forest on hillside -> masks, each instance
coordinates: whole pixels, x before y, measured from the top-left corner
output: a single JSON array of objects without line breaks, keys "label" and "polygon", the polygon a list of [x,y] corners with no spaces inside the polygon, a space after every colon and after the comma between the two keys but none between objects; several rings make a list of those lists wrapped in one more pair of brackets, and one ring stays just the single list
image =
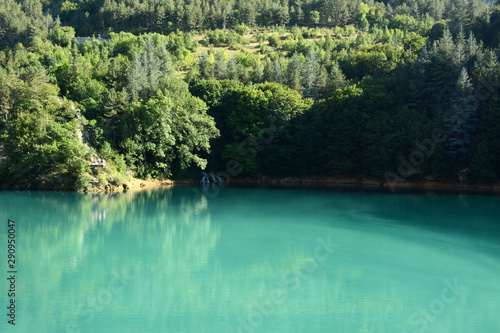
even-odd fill
[{"label": "forest on hillside", "polygon": [[[450,182],[493,183],[500,179],[500,3],[471,0],[399,0],[378,2],[351,0],[189,0],[78,0],[70,1],[36,0],[5,0],[0,5],[0,180],[5,188],[58,188],[90,190],[93,184],[121,184],[130,176],[142,178],[193,178],[203,169],[226,177],[261,176],[286,177],[324,176],[375,177],[387,183],[436,179]],[[107,169],[95,171],[88,164],[92,158],[107,159]]]}]

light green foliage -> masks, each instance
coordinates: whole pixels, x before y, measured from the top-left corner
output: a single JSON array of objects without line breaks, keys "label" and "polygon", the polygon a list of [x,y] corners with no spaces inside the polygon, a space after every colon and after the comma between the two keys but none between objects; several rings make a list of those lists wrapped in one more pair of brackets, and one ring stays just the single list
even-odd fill
[{"label": "light green foliage", "polygon": [[174,163],[183,169],[193,164],[203,169],[207,162],[199,154],[203,152],[208,152],[210,147],[209,140],[218,136],[219,133],[212,118],[206,114],[206,104],[190,94],[185,83],[174,78],[166,78],[161,85],[160,91],[157,96],[142,103],[133,104],[127,118],[128,123],[127,138],[123,144],[128,162],[132,165],[137,175],[143,177],[167,177],[171,176]]},{"label": "light green foliage", "polygon": [[71,44],[73,38],[75,38],[75,33],[74,28],[70,27],[61,27],[57,26],[53,28],[52,29],[49,34],[49,38],[53,43],[58,44],[64,47],[65,47]]},{"label": "light green foliage", "polygon": [[320,21],[320,13],[317,11],[311,11],[310,15],[310,19],[313,24],[318,24]]},{"label": "light green foliage", "polygon": [[238,25],[235,28],[235,30],[238,34],[243,35],[248,34],[250,32],[250,28],[243,23]]},{"label": "light green foliage", "polygon": [[99,185],[102,186],[106,185],[108,182],[107,177],[106,179],[106,175],[102,174],[99,174],[97,178],[98,180]]},{"label": "light green foliage", "polygon": [[84,173],[80,174],[76,180],[75,189],[76,190],[80,192],[86,192],[91,190],[93,186],[91,182],[93,181],[94,177],[88,173]]},{"label": "light green foliage", "polygon": [[270,35],[268,39],[269,46],[274,47],[278,47],[279,45],[279,37],[276,35]]},{"label": "light green foliage", "polygon": [[27,183],[36,186],[38,181],[58,181],[61,185],[72,186],[71,181],[84,171],[86,166],[86,147],[80,143],[77,133],[82,129],[76,119],[66,122],[58,119],[54,113],[50,113],[44,110],[38,110],[34,112],[19,112],[15,120],[10,121],[9,126],[2,137],[5,153],[8,157],[7,164],[5,168],[7,173],[14,175],[14,180],[21,183]]}]

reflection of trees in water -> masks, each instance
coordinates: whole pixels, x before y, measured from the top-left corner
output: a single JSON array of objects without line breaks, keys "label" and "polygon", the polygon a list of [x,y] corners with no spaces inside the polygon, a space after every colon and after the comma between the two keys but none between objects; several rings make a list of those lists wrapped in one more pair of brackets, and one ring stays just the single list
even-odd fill
[{"label": "reflection of trees in water", "polygon": [[[90,226],[83,222],[89,219],[90,197],[82,197],[79,205],[75,205],[75,195],[71,193],[58,193],[6,192],[0,203],[0,211],[6,211],[18,221],[18,244],[19,274],[24,277],[18,281],[19,298],[30,301],[19,302],[19,311],[23,313],[24,321],[17,323],[22,327],[23,323],[31,323],[40,328],[41,332],[48,330],[47,323],[55,319],[68,314],[63,308],[67,308],[69,302],[57,298],[61,286],[65,283],[64,274],[76,269],[79,265],[84,256],[84,238],[85,232]],[[40,304],[45,305],[45,309],[41,310]]]},{"label": "reflection of trees in water", "polygon": [[146,211],[136,212],[137,216],[141,216],[143,226],[146,232],[133,233],[141,250],[134,255],[141,267],[138,271],[138,283],[133,285],[132,293],[135,300],[131,306],[131,312],[140,313],[147,309],[148,316],[159,322],[167,320],[167,314],[178,313],[184,313],[188,311],[198,311],[205,306],[201,298],[204,280],[199,277],[207,267],[210,256],[215,249],[221,232],[211,224],[207,201],[205,197],[194,196],[190,190],[183,192],[182,187],[179,191],[187,195],[174,195],[168,207],[163,206],[160,201],[156,201],[159,209],[155,210],[153,215],[146,207]]},{"label": "reflection of trees in water", "polygon": [[[371,276],[382,276],[373,268],[379,262],[356,264],[356,249],[364,249],[378,231],[377,237],[387,234],[394,245],[395,238],[391,228],[379,229],[378,225],[418,214],[424,207],[443,215],[456,207],[456,202],[445,197],[385,196],[356,195],[343,193],[313,196],[283,195],[281,206],[285,203],[293,216],[308,217],[309,211],[293,210],[294,207],[314,207],[325,214],[317,222],[309,221],[305,224],[276,224],[276,233],[269,237],[267,216],[275,216],[275,203],[267,205],[257,199],[262,193],[254,192],[238,195],[222,193],[214,200],[193,193],[191,188],[179,188],[110,195],[82,195],[71,193],[0,193],[0,198],[9,194],[8,207],[0,199],[0,219],[3,210],[13,212],[21,226],[18,235],[22,248],[19,252],[23,277],[18,284],[25,301],[19,304],[24,323],[35,323],[41,333],[56,331],[47,322],[56,321],[59,327],[75,319],[83,320],[82,331],[90,331],[107,318],[123,319],[124,328],[128,319],[143,315],[145,324],[156,323],[160,327],[170,327],[171,321],[177,321],[179,331],[195,331],[208,316],[223,316],[206,331],[214,331],[221,322],[237,325],[237,319],[230,314],[248,316],[254,311],[256,303],[269,301],[276,289],[283,288],[287,293],[284,303],[273,310],[272,318],[282,318],[291,330],[306,331],[300,322],[287,323],[295,314],[320,313],[324,316],[304,322],[314,331],[320,331],[327,316],[334,327],[350,331],[353,318],[362,322],[365,331],[391,331],[387,320],[378,320],[389,314],[401,313],[404,321],[415,309],[407,307],[410,293],[402,293],[396,277],[389,277],[377,285],[371,282]],[[127,271],[136,277],[119,293],[113,294],[112,302],[90,323],[83,322],[87,317],[76,318],[76,308],[108,286],[114,271]],[[295,272],[310,264],[315,247],[314,239],[329,232],[342,247],[326,261],[319,263],[319,269],[300,282],[300,288],[291,291],[288,272]],[[250,217],[247,224],[224,224],[224,241],[220,241],[222,223],[212,224],[212,218],[232,215],[215,210],[216,205]],[[485,210],[493,212],[493,200],[469,198],[471,214]],[[454,303],[434,325],[447,324],[456,313]],[[422,302],[422,307],[439,295],[442,281],[436,281],[437,295],[432,290]],[[469,327],[470,316],[453,319]],[[261,202],[257,213],[253,212],[256,202]],[[236,232],[240,233],[233,242],[228,241]],[[429,223],[414,224],[428,228]],[[303,241],[304,237],[312,237],[313,241]],[[287,234],[280,239],[280,232]],[[211,255],[218,248],[217,256]]]},{"label": "reflection of trees in water", "polygon": [[[57,322],[59,326],[76,319],[77,305],[106,287],[112,279],[112,270],[135,272],[139,283],[130,282],[130,291],[147,287],[155,289],[154,295],[170,294],[174,297],[175,291],[161,290],[165,284],[155,284],[154,280],[165,281],[180,274],[186,277],[186,284],[191,276],[204,267],[215,248],[220,233],[211,225],[205,198],[193,196],[191,192],[181,191],[173,195],[173,189],[141,192],[105,195],[84,195],[72,193],[6,193],[10,196],[2,201],[9,204],[8,210],[20,223],[18,235],[20,244],[19,257],[20,269],[23,273],[23,279],[19,281],[20,296],[33,301],[19,304],[26,323],[35,324],[42,332],[55,330],[50,322]],[[139,302],[144,306],[156,302],[149,298],[151,289],[146,291],[147,299],[126,300],[127,293],[113,296],[115,301],[126,307]],[[195,292],[196,286],[190,286],[183,291],[187,294],[176,296],[186,297]],[[0,203],[0,210],[7,211]],[[108,310],[114,311],[111,305]]]}]

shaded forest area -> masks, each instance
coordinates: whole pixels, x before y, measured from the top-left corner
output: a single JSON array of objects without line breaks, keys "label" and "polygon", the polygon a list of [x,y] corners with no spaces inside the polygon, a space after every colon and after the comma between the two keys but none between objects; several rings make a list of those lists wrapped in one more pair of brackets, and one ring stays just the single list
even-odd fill
[{"label": "shaded forest area", "polygon": [[[194,177],[202,169],[230,176],[339,176],[380,178],[389,183],[404,180],[440,179],[451,182],[492,183],[500,178],[500,63],[500,4],[475,0],[395,1],[381,2],[348,0],[322,1],[197,1],[79,0],[62,2],[47,0],[6,0],[0,4],[0,178],[6,188],[74,188],[87,191],[94,184],[122,184],[127,177],[180,178]],[[97,170],[88,166],[91,158],[107,159],[107,168]],[[75,36],[94,36],[100,39],[81,40]]]}]

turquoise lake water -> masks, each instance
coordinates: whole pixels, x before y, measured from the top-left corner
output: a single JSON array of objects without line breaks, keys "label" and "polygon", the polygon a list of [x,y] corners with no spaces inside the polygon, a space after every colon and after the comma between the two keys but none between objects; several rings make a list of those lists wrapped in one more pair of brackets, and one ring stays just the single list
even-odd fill
[{"label": "turquoise lake water", "polygon": [[[500,197],[474,195],[384,194],[344,192],[325,190],[228,188],[204,194],[197,188],[186,186],[132,193],[104,195],[52,192],[0,192],[0,284],[1,332],[361,332],[386,332],[493,333],[500,331]],[[15,327],[8,323],[9,289],[7,260],[8,218],[16,221]]]}]

